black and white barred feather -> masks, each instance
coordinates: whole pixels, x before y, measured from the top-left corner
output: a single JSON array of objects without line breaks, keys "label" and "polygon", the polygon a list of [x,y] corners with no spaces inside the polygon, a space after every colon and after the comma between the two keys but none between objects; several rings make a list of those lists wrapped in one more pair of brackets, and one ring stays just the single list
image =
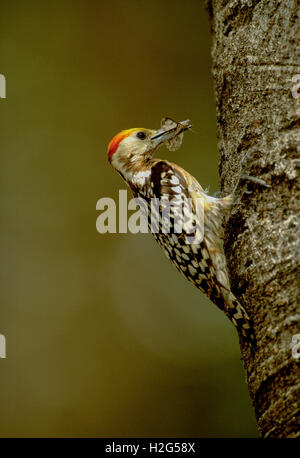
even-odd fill
[{"label": "black and white barred feather", "polygon": [[[195,178],[178,166],[168,161],[160,160],[154,160],[151,169],[151,173],[148,174],[143,187],[132,186],[135,197],[141,197],[148,202],[148,220],[151,231],[160,246],[179,271],[225,313],[236,327],[247,340],[254,342],[254,337],[252,331],[251,321],[246,311],[231,291],[225,256],[222,251],[221,242],[223,237],[222,222],[224,215],[231,207],[232,197],[216,198],[208,196]],[[191,229],[197,225],[197,213],[196,208],[200,203],[204,210],[204,232],[198,241],[196,234],[194,243],[186,243],[187,238],[191,237]],[[182,204],[187,199],[191,199],[190,213],[183,218],[181,232],[177,233],[175,227],[178,222],[178,215],[182,214]],[[162,210],[172,201],[169,233],[163,230],[164,219]],[[158,208],[151,204],[154,199],[159,199],[160,204]],[[178,214],[176,214],[176,206],[178,206]]]}]

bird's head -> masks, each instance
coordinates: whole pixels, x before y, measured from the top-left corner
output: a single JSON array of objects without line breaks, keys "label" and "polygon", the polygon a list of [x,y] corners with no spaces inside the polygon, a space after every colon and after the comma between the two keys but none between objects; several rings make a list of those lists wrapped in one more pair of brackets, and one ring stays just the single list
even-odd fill
[{"label": "bird's head", "polygon": [[156,146],[151,139],[155,134],[154,130],[139,128],[133,128],[131,129],[123,130],[113,137],[108,146],[108,159],[115,168],[118,169],[118,164],[133,163],[140,158],[144,158],[151,157]]},{"label": "bird's head", "polygon": [[181,123],[172,122],[175,124],[171,126],[166,126],[158,130],[153,130],[141,128],[135,128],[124,130],[115,135],[108,145],[108,159],[112,166],[126,179],[135,171],[140,170],[142,165],[149,163],[155,150],[164,143],[171,140],[180,134],[185,130],[191,127],[189,121],[185,121]]}]

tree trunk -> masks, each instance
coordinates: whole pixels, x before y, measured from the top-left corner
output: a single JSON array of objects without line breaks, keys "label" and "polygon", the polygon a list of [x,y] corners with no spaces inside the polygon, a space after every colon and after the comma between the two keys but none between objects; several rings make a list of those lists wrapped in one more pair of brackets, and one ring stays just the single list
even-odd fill
[{"label": "tree trunk", "polygon": [[297,0],[209,0],[207,5],[211,18],[213,41],[212,53],[216,100],[221,186],[224,194],[232,193],[242,173],[264,179],[271,187],[245,180],[240,182],[235,191],[236,198],[232,213],[225,225],[225,239],[224,244],[233,291],[252,317],[258,347],[252,352],[241,342],[241,348],[249,391],[254,407],[259,430],[262,437],[299,437],[299,385],[300,377],[298,353],[292,348],[300,337],[298,304],[299,294],[299,229],[297,235],[300,194],[300,188],[296,170],[299,165],[300,135],[300,54],[299,5]]}]

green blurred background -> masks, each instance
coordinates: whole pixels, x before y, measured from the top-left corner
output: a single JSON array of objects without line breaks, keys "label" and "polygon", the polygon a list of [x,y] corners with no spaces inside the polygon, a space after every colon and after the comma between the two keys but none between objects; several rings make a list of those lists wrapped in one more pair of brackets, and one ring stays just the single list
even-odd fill
[{"label": "green blurred background", "polygon": [[167,115],[179,120],[191,118],[195,131],[186,135],[181,150],[172,153],[161,148],[160,155],[176,162],[191,172],[213,193],[219,188],[214,99],[210,66],[210,34],[207,14],[202,1],[161,0],[63,1],[50,2],[32,1],[2,2],[0,18],[0,71],[7,79],[7,99],[0,99],[1,153],[1,295],[0,332],[7,337],[7,359],[0,359],[0,436],[178,436],[257,436],[257,430],[245,383],[237,336],[231,324],[199,291],[182,277],[165,257],[151,235],[113,234],[100,235],[96,230],[96,201],[102,197],[118,198],[118,190],[127,188],[107,162],[106,151],[109,140],[119,130],[132,127],[158,128],[162,117]]}]

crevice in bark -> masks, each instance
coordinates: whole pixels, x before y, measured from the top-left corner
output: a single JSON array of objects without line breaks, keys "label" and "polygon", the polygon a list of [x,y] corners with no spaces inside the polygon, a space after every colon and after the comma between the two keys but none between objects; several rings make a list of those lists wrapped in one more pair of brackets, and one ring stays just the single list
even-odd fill
[{"label": "crevice in bark", "polygon": [[225,7],[223,11],[224,13],[224,36],[228,36],[231,31],[235,32],[238,27],[244,26],[250,23],[252,18],[253,11],[256,6],[262,0],[256,0],[252,2],[250,7],[249,4],[240,4],[239,2],[235,2],[235,6],[229,9]]}]

